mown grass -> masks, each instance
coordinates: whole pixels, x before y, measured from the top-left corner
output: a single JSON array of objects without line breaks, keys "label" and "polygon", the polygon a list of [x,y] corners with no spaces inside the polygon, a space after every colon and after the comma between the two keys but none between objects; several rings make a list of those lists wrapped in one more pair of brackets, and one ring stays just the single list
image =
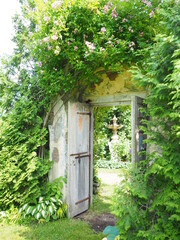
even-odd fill
[{"label": "mown grass", "polygon": [[13,225],[5,224],[0,224],[0,239],[3,240],[82,240],[86,239],[91,240],[99,240],[103,238],[103,234],[101,233],[97,234],[92,230],[88,224],[80,220],[68,219],[63,219],[65,220],[60,220],[58,221],[41,224],[31,224],[27,226],[23,225],[11,224]]},{"label": "mown grass", "polygon": [[90,211],[97,213],[102,213],[106,212],[109,213],[111,212],[112,200],[112,196],[114,189],[112,186],[105,184],[101,184],[101,188],[99,194],[93,196],[93,203],[90,209]]}]

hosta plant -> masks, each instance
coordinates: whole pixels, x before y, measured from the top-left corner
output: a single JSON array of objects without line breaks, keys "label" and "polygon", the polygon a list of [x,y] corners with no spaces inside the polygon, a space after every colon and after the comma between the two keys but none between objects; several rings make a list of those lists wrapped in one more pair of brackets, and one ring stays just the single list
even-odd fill
[{"label": "hosta plant", "polygon": [[38,202],[37,205],[34,205],[26,204],[21,207],[19,211],[19,214],[21,214],[22,218],[32,220],[36,220],[39,222],[48,222],[51,220],[56,220],[65,217],[67,213],[67,205],[63,203],[61,199],[58,199],[58,200],[54,197],[50,197],[49,199],[44,197],[40,197]]}]

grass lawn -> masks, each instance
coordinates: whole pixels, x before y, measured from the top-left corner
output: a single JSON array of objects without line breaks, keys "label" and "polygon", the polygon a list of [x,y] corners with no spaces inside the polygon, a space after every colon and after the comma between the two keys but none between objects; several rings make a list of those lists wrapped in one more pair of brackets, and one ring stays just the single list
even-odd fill
[{"label": "grass lawn", "polygon": [[106,212],[110,213],[111,212],[112,200],[113,189],[112,186],[105,184],[102,183],[101,186],[100,193],[98,195],[94,195],[93,198],[93,204],[90,208],[90,211],[97,213],[102,213]]},{"label": "grass lawn", "polygon": [[68,219],[64,219],[66,220],[58,220],[58,221],[41,224],[31,224],[27,226],[22,226],[15,224],[11,225],[5,224],[0,224],[0,239],[3,240],[86,240],[84,239],[93,240],[100,240],[104,237],[102,233],[97,234],[92,230],[88,224],[80,220]]},{"label": "grass lawn", "polygon": [[[111,210],[112,202],[112,198],[114,191],[114,185],[109,185],[102,182],[101,181],[101,186],[100,191],[98,195],[94,195],[93,198],[93,204],[90,209],[90,211],[97,213],[102,213],[106,212],[109,213],[113,210]],[[116,174],[121,177],[125,175],[123,174],[128,170],[124,169],[107,169],[99,168],[98,171],[98,173],[104,173],[109,175],[110,178],[111,174]]]}]

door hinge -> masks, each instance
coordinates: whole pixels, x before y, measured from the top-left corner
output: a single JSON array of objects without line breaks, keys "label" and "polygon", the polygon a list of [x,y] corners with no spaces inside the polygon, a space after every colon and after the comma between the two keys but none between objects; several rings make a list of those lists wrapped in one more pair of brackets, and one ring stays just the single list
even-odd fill
[{"label": "door hinge", "polygon": [[91,112],[77,112],[77,114],[83,115],[87,115],[91,116]]},{"label": "door hinge", "polygon": [[77,205],[88,200],[90,200],[90,197],[86,197],[88,198],[85,198],[81,200],[76,202],[75,204]]}]

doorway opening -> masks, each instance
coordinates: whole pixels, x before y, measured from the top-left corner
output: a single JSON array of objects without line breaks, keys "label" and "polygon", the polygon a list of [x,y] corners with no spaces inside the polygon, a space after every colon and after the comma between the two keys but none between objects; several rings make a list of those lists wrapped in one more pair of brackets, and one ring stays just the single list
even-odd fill
[{"label": "doorway opening", "polygon": [[[111,169],[115,168],[116,169],[122,166],[131,161],[131,106],[127,105],[127,106],[102,107],[94,107],[93,112],[94,120],[93,124],[94,128],[93,137],[93,157],[94,161],[99,168],[107,168]],[[115,123],[117,126],[117,136],[115,140],[112,138],[114,137],[113,130],[113,118],[116,117]]]},{"label": "doorway opening", "polygon": [[[131,163],[131,105],[125,105],[127,106],[95,107],[93,109],[93,203],[90,209],[90,211],[86,212],[78,217],[89,222],[92,228],[96,231],[104,231],[106,227],[111,226],[115,226],[116,222],[115,216],[111,212],[111,208],[113,203],[112,198],[114,192],[114,188],[124,179],[124,171],[127,171],[128,167]],[[115,115],[117,119],[116,125],[120,126],[117,132],[118,137],[114,143],[112,142],[113,131],[107,127],[113,125],[113,119]]]},{"label": "doorway opening", "polygon": [[[93,173],[93,162],[97,163],[96,158],[100,161],[98,163],[108,164],[109,168],[113,168],[113,165],[126,165],[131,162],[136,164],[140,160],[139,156],[139,152],[145,149],[143,143],[144,135],[139,128],[143,115],[141,115],[140,111],[143,101],[141,97],[134,95],[125,95],[117,97],[111,97],[110,99],[102,98],[97,98],[90,102],[68,102],[68,130],[67,153],[69,157],[68,160],[68,184],[67,188],[68,202],[68,213],[71,218],[89,209],[92,204],[93,196],[93,180],[95,183],[96,176],[96,172]],[[110,130],[106,129],[107,133],[99,140],[101,144],[97,147],[98,153],[95,149],[97,144],[94,144],[94,162],[93,159],[93,139],[95,140],[95,135],[93,138],[93,122],[95,123],[97,117],[95,111],[93,117],[93,108],[94,112],[98,106],[100,110],[103,107],[111,107],[109,115],[104,113],[108,117],[106,121],[101,123],[103,128],[107,128],[107,124],[109,124],[109,128],[113,130],[114,123],[112,124],[111,120],[116,113],[117,116],[113,118],[113,122],[117,119],[116,126],[122,125],[119,131],[119,140],[115,135],[113,139],[116,139],[116,144],[112,144],[111,139],[112,134]],[[119,120],[119,112],[124,113],[126,109],[130,116],[126,120],[130,124],[124,123],[125,119],[122,115]],[[101,128],[98,133],[103,132]],[[127,130],[131,125],[131,130]],[[109,179],[109,176],[104,178]],[[98,157],[102,155],[102,158]]]},{"label": "doorway opening", "polygon": [[[110,185],[110,189],[112,190],[112,186],[118,184],[120,180],[119,176],[120,172],[122,176],[122,169],[126,169],[131,163],[131,108],[130,104],[125,106],[101,107],[93,107],[93,124],[94,128],[93,135],[93,191],[95,195],[100,189],[100,184],[102,186],[106,185]],[[114,125],[117,130],[113,131]]]}]

